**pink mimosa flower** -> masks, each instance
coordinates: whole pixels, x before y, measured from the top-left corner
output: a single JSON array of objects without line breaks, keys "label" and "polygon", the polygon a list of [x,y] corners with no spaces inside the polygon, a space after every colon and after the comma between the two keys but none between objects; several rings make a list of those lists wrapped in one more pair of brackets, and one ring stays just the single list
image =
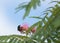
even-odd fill
[{"label": "pink mimosa flower", "polygon": [[33,33],[37,32],[36,31],[36,28],[35,27],[30,31]]},{"label": "pink mimosa flower", "polygon": [[22,25],[23,29],[23,30],[27,31],[29,27],[28,24],[24,24]]}]

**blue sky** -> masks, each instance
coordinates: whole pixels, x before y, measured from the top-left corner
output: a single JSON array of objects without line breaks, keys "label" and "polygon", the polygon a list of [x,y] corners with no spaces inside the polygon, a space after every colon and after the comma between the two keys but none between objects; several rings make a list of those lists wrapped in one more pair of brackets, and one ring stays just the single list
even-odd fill
[{"label": "blue sky", "polygon": [[[29,2],[31,0],[0,0],[0,35],[4,35],[17,34],[21,34],[17,31],[17,27],[19,24],[28,23],[29,25],[29,26],[38,21],[37,19],[28,18],[28,17],[24,20],[22,19],[24,12],[24,10],[22,10],[19,12],[15,14],[16,9],[15,11],[15,9],[20,3],[25,2]],[[51,2],[47,0],[46,1],[41,3],[44,4],[40,6],[42,7],[37,7],[37,9],[35,10],[32,9],[29,16],[34,16],[32,15],[38,16],[40,15],[42,11],[43,11],[48,7],[46,6],[51,6],[53,4],[48,5],[48,2]],[[47,3],[46,4],[46,2],[47,2]],[[38,14],[39,15],[37,15],[37,14]]]}]

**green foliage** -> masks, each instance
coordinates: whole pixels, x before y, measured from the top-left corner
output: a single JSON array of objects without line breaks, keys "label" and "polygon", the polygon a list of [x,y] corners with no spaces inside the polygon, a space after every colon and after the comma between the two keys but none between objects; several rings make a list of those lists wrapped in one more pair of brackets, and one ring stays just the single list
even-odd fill
[{"label": "green foliage", "polygon": [[26,38],[29,39],[29,37],[17,35],[10,35],[8,36],[0,36],[0,42],[3,43],[15,43],[19,42],[20,43],[21,42],[22,43],[24,39],[25,41]]},{"label": "green foliage", "polygon": [[[31,30],[32,28],[36,26],[36,28],[37,28],[35,33],[30,36],[32,37],[24,36],[16,35],[4,36],[0,36],[0,43],[53,43],[51,42],[56,43],[60,43],[60,19],[59,21],[60,17],[60,2],[58,1],[52,1],[51,3],[55,2],[58,3],[53,6],[55,7],[51,7],[47,8],[47,10],[43,12],[44,15],[46,15],[42,18],[38,16],[31,16],[30,18],[40,19],[39,20],[39,21],[35,23],[31,26],[27,32],[27,35]],[[25,12],[26,11],[23,17],[24,18],[29,15],[29,13],[32,7],[35,9],[37,6],[38,4],[39,6],[40,0],[31,0],[31,2],[30,2],[26,5],[18,6],[17,10],[20,10],[20,8],[23,9],[25,8]],[[51,12],[51,16],[48,17],[48,16]]]},{"label": "green foliage", "polygon": [[23,17],[23,19],[27,18],[25,17],[29,15],[31,8],[32,8],[36,9],[37,5],[40,6],[40,0],[31,0],[28,4],[24,5],[25,3],[21,6],[19,6],[16,8],[17,12],[21,10],[21,9],[25,9],[25,13]]}]

